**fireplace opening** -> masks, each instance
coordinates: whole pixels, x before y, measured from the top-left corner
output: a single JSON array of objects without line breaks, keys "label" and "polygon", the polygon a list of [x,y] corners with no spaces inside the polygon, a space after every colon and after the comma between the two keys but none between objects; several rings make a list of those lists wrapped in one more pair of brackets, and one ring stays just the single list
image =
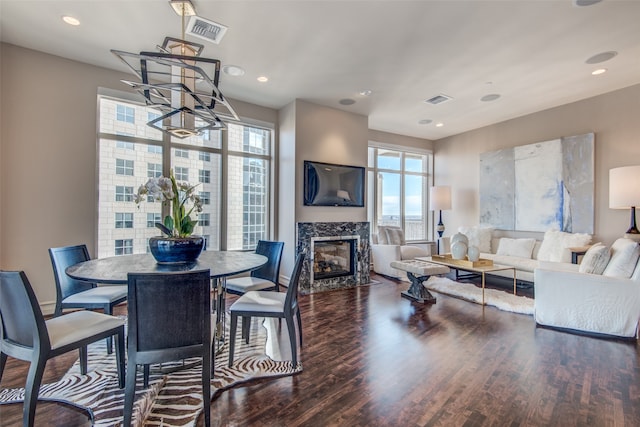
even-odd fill
[{"label": "fireplace opening", "polygon": [[334,240],[313,241],[313,280],[345,276],[355,275],[356,269],[357,246],[356,245],[357,239],[338,239]]}]

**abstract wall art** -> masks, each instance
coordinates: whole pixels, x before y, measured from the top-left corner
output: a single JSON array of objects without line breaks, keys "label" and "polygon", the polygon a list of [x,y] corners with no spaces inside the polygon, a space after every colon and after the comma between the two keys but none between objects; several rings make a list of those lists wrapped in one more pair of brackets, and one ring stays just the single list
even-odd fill
[{"label": "abstract wall art", "polygon": [[480,156],[480,223],[504,230],[511,230],[543,232],[552,229],[593,234],[594,230],[594,133],[589,133],[483,153]]}]

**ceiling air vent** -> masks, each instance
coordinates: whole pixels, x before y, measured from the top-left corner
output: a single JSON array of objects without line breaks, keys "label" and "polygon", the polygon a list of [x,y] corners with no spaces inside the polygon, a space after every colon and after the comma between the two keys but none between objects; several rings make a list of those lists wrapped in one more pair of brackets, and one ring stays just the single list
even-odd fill
[{"label": "ceiling air vent", "polygon": [[439,94],[439,95],[434,96],[424,101],[427,103],[434,105],[440,104],[444,102],[448,101],[452,99],[452,97],[443,94]]},{"label": "ceiling air vent", "polygon": [[227,27],[221,24],[207,20],[198,16],[192,16],[189,21],[186,30],[187,34],[207,40],[218,45],[227,31]]}]

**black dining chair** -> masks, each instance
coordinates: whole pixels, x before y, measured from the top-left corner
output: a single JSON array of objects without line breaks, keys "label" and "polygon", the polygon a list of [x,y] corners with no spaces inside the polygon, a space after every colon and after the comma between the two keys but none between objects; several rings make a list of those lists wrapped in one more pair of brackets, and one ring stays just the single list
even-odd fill
[{"label": "black dining chair", "polygon": [[250,276],[233,278],[226,280],[226,291],[233,294],[240,295],[250,291],[269,290],[279,291],[279,276],[281,259],[284,245],[284,242],[260,240],[256,247],[255,253],[267,257],[268,259],[267,263],[257,269],[251,271]]},{"label": "black dining chair", "polygon": [[211,341],[211,315],[210,270],[202,270],[191,272],[163,273],[128,273],[128,353],[127,374],[125,391],[124,426],[131,425],[136,383],[137,365],[144,365],[144,383],[148,385],[148,365],[195,357],[202,357],[202,381],[204,416],[206,426],[210,425],[211,386],[210,381],[214,366]]},{"label": "black dining chair", "polygon": [[234,356],[236,331],[237,327],[237,318],[242,316],[242,336],[247,344],[249,341],[251,317],[267,317],[285,319],[288,331],[291,347],[293,365],[297,367],[297,351],[294,315],[297,319],[300,344],[302,348],[302,326],[301,317],[298,305],[298,295],[299,281],[305,254],[300,252],[297,257],[286,293],[266,291],[249,291],[237,299],[230,307],[231,320],[230,329],[230,348],[228,366],[232,367]]},{"label": "black dining chair", "polygon": [[[52,263],[56,287],[56,302],[54,316],[60,316],[64,309],[85,309],[89,310],[102,309],[104,313],[109,315],[113,313],[113,307],[125,301],[127,297],[127,285],[109,285],[99,286],[95,283],[87,282],[74,279],[68,276],[65,271],[68,267],[81,262],[91,260],[86,245],[79,245],[54,248],[49,249],[50,258]],[[111,337],[107,341],[107,352],[112,353]]]},{"label": "black dining chair", "polygon": [[23,426],[33,426],[38,395],[47,360],[64,353],[78,349],[80,356],[80,368],[83,375],[87,374],[87,345],[105,338],[115,336],[117,341],[116,354],[119,386],[124,388],[125,362],[125,344],[124,320],[112,316],[90,311],[79,311],[45,320],[32,287],[23,271],[0,271],[0,380],[2,377],[8,356],[30,362],[25,385],[23,416]]}]

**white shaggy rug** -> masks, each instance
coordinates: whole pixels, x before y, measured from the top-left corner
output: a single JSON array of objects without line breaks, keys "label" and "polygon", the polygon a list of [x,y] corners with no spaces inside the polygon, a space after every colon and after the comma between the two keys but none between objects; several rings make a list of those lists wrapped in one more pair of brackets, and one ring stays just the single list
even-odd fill
[{"label": "white shaggy rug", "polygon": [[[447,295],[461,298],[476,303],[481,304],[482,298],[482,289],[472,284],[456,282],[445,277],[432,276],[423,284],[427,289]],[[516,296],[511,293],[499,290],[485,288],[485,304],[492,306],[504,311],[508,311],[521,314],[533,315],[534,305],[534,300],[523,296]]]}]

